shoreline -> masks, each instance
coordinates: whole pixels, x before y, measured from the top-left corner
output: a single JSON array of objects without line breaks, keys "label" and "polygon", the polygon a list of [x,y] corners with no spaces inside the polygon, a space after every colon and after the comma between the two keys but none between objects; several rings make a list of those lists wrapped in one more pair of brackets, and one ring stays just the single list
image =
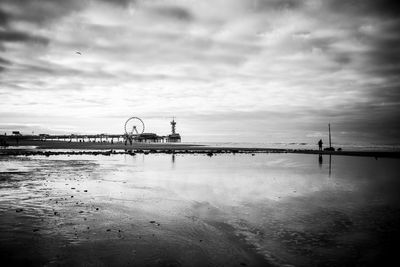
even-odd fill
[{"label": "shoreline", "polygon": [[[137,153],[142,153],[147,154],[151,153],[178,154],[206,154],[209,156],[216,154],[233,154],[240,153],[244,154],[265,153],[284,153],[326,155],[371,157],[400,158],[400,151],[325,151],[301,149],[260,148],[236,147],[219,147],[193,144],[171,143],[135,143],[132,145],[121,143],[102,143],[51,141],[35,141],[21,140],[17,146],[15,142],[9,145],[16,147],[11,149],[5,148],[0,148],[0,155],[20,155],[24,156],[37,155],[43,155],[47,156],[54,155],[98,155],[125,154],[133,155]],[[27,146],[36,147],[31,149],[23,148]],[[53,151],[55,150],[71,150],[69,151]],[[17,148],[19,146],[23,147],[20,149]]]}]

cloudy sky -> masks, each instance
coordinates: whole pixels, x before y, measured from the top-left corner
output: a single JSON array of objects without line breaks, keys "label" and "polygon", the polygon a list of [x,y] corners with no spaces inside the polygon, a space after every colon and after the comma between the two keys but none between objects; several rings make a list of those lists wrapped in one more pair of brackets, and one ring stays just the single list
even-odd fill
[{"label": "cloudy sky", "polygon": [[185,141],[244,141],[248,139],[258,142],[285,141],[312,142],[326,136],[328,121],[332,125],[334,136],[338,142],[400,143],[400,8],[394,1],[356,0],[145,0],[0,0],[0,131],[20,130],[24,133],[62,132],[67,133],[121,133],[124,122],[130,116],[140,116],[146,123],[147,131],[166,135],[170,130],[169,121],[174,115],[177,119],[177,126]]}]

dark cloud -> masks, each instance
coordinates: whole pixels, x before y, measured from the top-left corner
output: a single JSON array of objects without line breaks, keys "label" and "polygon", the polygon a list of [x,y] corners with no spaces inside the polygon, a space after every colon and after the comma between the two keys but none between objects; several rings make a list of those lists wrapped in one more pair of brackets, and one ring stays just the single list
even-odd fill
[{"label": "dark cloud", "polygon": [[3,12],[9,22],[11,20],[19,21],[23,21],[41,25],[48,23],[54,20],[58,20],[74,11],[82,8],[88,1],[71,0],[67,1],[39,0],[2,0],[2,3],[8,5],[12,7],[7,13]]},{"label": "dark cloud", "polygon": [[369,41],[372,45],[372,49],[365,54],[369,58],[372,68],[373,66],[376,72],[384,75],[388,75],[397,74],[394,72],[400,71],[400,35],[396,34],[400,32],[400,20],[398,25],[387,27],[385,26],[380,29],[380,33],[376,36],[369,37]]},{"label": "dark cloud", "polygon": [[[122,6],[126,6],[130,4],[135,4],[139,1],[135,0],[98,0],[98,2],[102,2],[106,3],[111,4]],[[97,0],[93,0],[95,1]]]},{"label": "dark cloud", "polygon": [[8,13],[4,11],[0,8],[0,26],[3,26],[8,24],[9,19],[9,15]]},{"label": "dark cloud", "polygon": [[297,9],[303,6],[305,1],[297,0],[253,0],[252,3],[252,8],[256,11],[266,11],[270,10],[289,9]]},{"label": "dark cloud", "polygon": [[342,13],[354,13],[363,15],[392,16],[397,17],[400,13],[400,5],[399,1],[391,0],[330,0],[326,1],[321,1],[326,4],[328,8],[334,11]]},{"label": "dark cloud", "polygon": [[[327,14],[340,24],[341,29],[345,29],[352,34],[353,41],[357,42],[367,49],[364,51],[357,52],[347,51],[342,51],[334,56],[336,62],[351,62],[354,57],[364,64],[358,68],[359,71],[366,74],[370,77],[378,77],[385,82],[386,88],[390,85],[398,83],[398,76],[400,72],[400,2],[388,0],[377,1],[373,0],[329,0],[323,2],[326,8]],[[379,98],[379,94],[385,94],[386,89],[382,89],[376,88],[377,94],[373,95],[374,99]],[[400,94],[394,94],[390,96],[396,101],[400,101]],[[394,112],[397,107],[392,107]],[[395,90],[400,90],[397,86]],[[336,53],[335,50],[330,52]]]},{"label": "dark cloud", "polygon": [[372,140],[377,140],[385,142],[399,142],[400,124],[400,113],[392,111],[399,110],[400,106],[372,104],[363,104],[354,106],[349,114],[342,121],[337,121],[337,125],[342,129],[359,133],[366,133],[372,137]]},{"label": "dark cloud", "polygon": [[0,32],[0,50],[5,50],[4,43],[10,42],[14,42],[32,44],[47,45],[50,41],[50,39],[33,33],[32,28],[26,30],[20,29],[16,30],[14,25],[15,23],[24,22],[32,26],[41,27],[46,27],[55,21],[81,7],[85,1],[80,1],[76,0],[66,1],[40,0],[0,0],[0,26],[2,26]]},{"label": "dark cloud", "polygon": [[390,85],[378,86],[374,88],[372,88],[369,94],[369,98],[373,100],[371,104],[371,106],[385,107],[392,107],[397,105],[399,109],[400,103],[400,81],[396,84]]},{"label": "dark cloud", "polygon": [[297,45],[302,46],[307,49],[312,49],[317,48],[324,52],[328,52],[333,48],[331,48],[334,43],[338,41],[338,38],[329,36],[327,37],[316,37],[310,36],[309,38],[305,39]]},{"label": "dark cloud", "polygon": [[34,75],[49,74],[54,75],[58,74],[59,75],[66,75],[65,71],[63,71],[59,68],[55,68],[53,65],[53,68],[48,66],[37,66],[30,64],[19,64],[18,67],[20,70],[31,74]]},{"label": "dark cloud", "polygon": [[[319,37],[312,36],[314,34],[307,32],[299,32],[294,34],[293,35],[295,42],[291,44],[291,47],[296,47],[296,49],[308,52],[310,52],[314,49],[318,49],[333,60],[335,62],[339,64],[339,68],[342,65],[346,65],[352,62],[353,56],[351,52],[349,51],[338,50],[334,45],[342,40],[340,37],[333,36]],[[292,42],[294,40],[289,40]]]},{"label": "dark cloud", "polygon": [[126,6],[130,3],[134,3],[136,1],[128,0],[70,0],[66,1],[44,0],[0,0],[0,26],[3,26],[4,31],[0,31],[0,48],[2,48],[1,42],[32,42],[42,44],[46,44],[50,41],[43,37],[24,32],[14,30],[12,27],[12,22],[24,22],[41,27],[51,26],[55,22],[72,13],[83,9],[88,6],[89,3],[101,2],[121,6]]},{"label": "dark cloud", "polygon": [[150,9],[153,12],[164,17],[178,20],[187,21],[192,21],[194,18],[192,14],[186,9],[181,7],[175,6],[158,6]]},{"label": "dark cloud", "polygon": [[348,53],[336,53],[338,54],[334,54],[333,57],[334,61],[342,65],[348,64],[350,63],[352,59],[350,54]]},{"label": "dark cloud", "polygon": [[4,70],[5,72],[7,68],[5,67],[11,65],[11,62],[7,60],[0,57],[0,73],[4,72]]},{"label": "dark cloud", "polygon": [[[43,26],[47,24],[63,18],[73,12],[81,10],[88,6],[91,3],[95,4],[100,2],[124,7],[128,6],[131,3],[136,3],[136,0],[59,0],[0,0],[0,25],[5,25],[12,20],[29,22]],[[6,4],[12,7],[8,12],[1,8],[1,4]]]},{"label": "dark cloud", "polygon": [[28,42],[46,45],[47,44],[49,43],[49,39],[45,38],[45,37],[33,35],[25,32],[15,31],[12,30],[8,31],[0,31],[0,41],[7,42]]},{"label": "dark cloud", "polygon": [[[39,61],[35,64],[25,63],[18,63],[13,64],[13,69],[26,74],[24,77],[29,76],[36,76],[40,77],[43,75],[49,75],[52,77],[84,77],[88,79],[90,78],[99,79],[106,79],[112,77],[116,77],[112,74],[101,70],[86,70],[86,71],[68,67],[61,65],[43,61]],[[35,81],[36,84],[40,81]]]},{"label": "dark cloud", "polygon": [[0,65],[11,65],[12,64],[11,61],[8,60],[0,57]]}]

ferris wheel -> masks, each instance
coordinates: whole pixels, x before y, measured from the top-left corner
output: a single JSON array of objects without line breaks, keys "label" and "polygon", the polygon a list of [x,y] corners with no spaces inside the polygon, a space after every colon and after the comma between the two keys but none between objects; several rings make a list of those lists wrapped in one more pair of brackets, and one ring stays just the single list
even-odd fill
[{"label": "ferris wheel", "polygon": [[145,129],[145,127],[144,123],[140,118],[136,117],[131,117],[125,122],[125,126],[124,127],[126,135],[130,135],[128,136],[134,135],[138,135],[143,133]]}]

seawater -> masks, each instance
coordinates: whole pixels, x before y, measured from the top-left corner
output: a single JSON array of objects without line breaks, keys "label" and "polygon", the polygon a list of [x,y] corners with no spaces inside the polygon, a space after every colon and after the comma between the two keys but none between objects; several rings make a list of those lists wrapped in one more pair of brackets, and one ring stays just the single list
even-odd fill
[{"label": "seawater", "polygon": [[[208,266],[256,265],[260,261],[252,259],[251,251],[263,258],[267,264],[278,266],[288,264],[298,266],[322,265],[327,266],[360,265],[375,265],[396,254],[390,245],[399,233],[398,227],[400,221],[399,186],[400,160],[394,159],[340,156],[285,154],[225,154],[212,156],[185,154],[138,154],[134,156],[126,155],[98,156],[21,156],[0,158],[0,252],[19,264],[30,262],[43,265],[109,264],[113,265]],[[22,250],[26,255],[26,262],[19,256]]]},{"label": "seawater", "polygon": [[[222,147],[245,148],[264,148],[287,149],[293,149],[314,150],[318,149],[317,139],[315,143],[299,142],[267,142],[263,143],[247,142],[188,142],[185,143],[192,144],[196,144],[210,146]],[[340,148],[344,151],[400,151],[400,144],[371,144],[363,143],[365,144],[342,143],[333,143],[332,146],[337,149]],[[323,147],[328,147],[328,143],[324,143]]]}]

